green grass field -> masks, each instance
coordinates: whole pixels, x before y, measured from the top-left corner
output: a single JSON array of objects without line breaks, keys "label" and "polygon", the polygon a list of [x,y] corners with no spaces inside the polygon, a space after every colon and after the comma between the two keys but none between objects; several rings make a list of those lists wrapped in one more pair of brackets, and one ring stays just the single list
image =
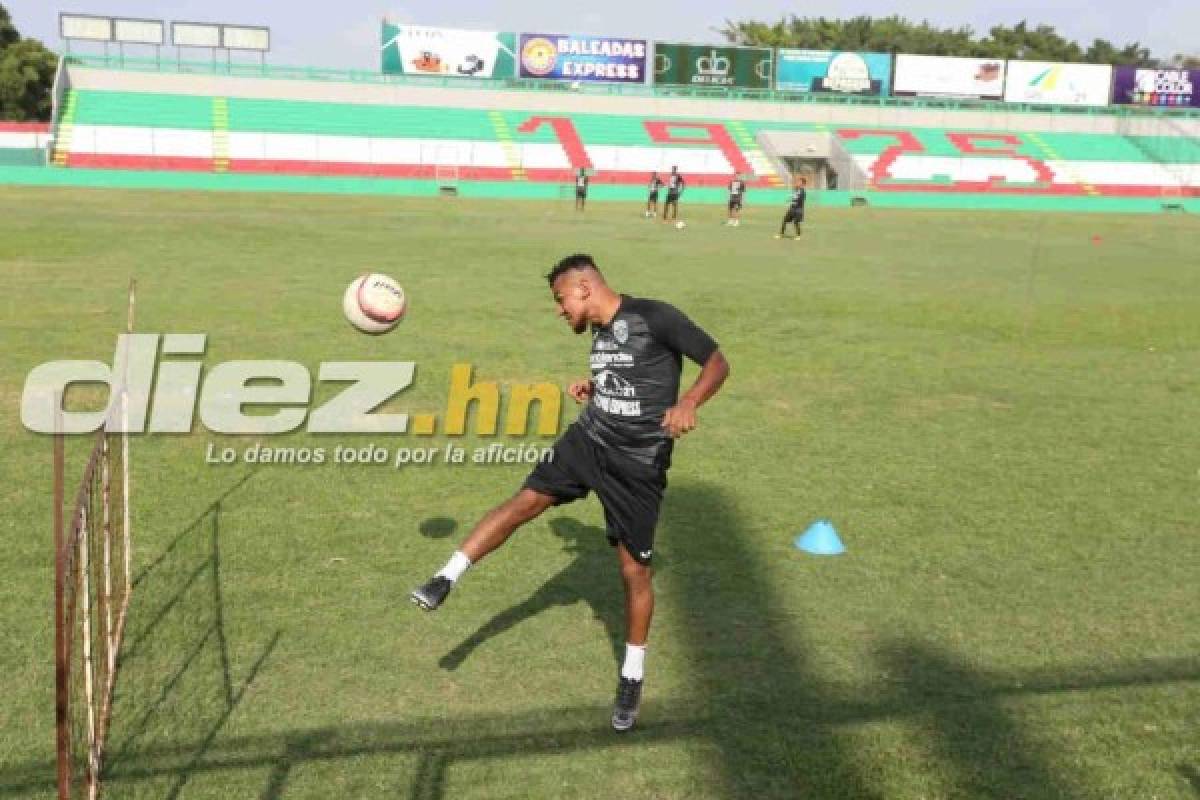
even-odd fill
[{"label": "green grass field", "polygon": [[[112,359],[128,279],[137,277],[140,331],[208,333],[207,368],[230,359],[417,361],[417,383],[389,405],[408,412],[442,412],[452,363],[472,362],[479,380],[564,383],[585,373],[587,345],[556,318],[542,274],[566,252],[591,251],[620,291],[673,301],[716,336],[733,366],[730,380],[678,448],[658,536],[655,617],[640,728],[622,737],[607,728],[622,633],[621,587],[595,499],[551,511],[470,573],[441,612],[423,615],[406,601],[407,590],[441,564],[480,514],[520,485],[523,465],[206,465],[207,446],[446,445],[450,437],[286,436],[149,435],[134,440],[136,586],[111,735],[107,787],[111,798],[948,798],[1198,798],[1200,788],[1200,226],[1193,218],[813,210],[802,242],[772,239],[782,209],[749,206],[741,229],[723,228],[720,208],[695,209],[684,232],[643,220],[635,206],[596,204],[581,216],[562,203],[0,189],[1,443],[0,798],[52,796],[54,739],[50,440],[24,430],[17,411],[26,373],[48,359]],[[343,286],[367,268],[396,275],[411,295],[411,316],[387,337],[357,335],[339,312]],[[849,549],[843,557],[811,557],[792,548],[793,537],[817,517],[832,518]],[[86,441],[70,442],[68,475],[79,472]]]}]

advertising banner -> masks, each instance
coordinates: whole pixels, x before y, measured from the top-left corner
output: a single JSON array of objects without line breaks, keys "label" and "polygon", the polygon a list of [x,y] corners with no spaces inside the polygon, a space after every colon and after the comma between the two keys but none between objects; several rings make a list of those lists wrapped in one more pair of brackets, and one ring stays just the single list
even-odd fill
[{"label": "advertising banner", "polygon": [[780,91],[807,92],[885,96],[890,93],[891,55],[884,53],[877,53],[790,49],[779,49],[777,53],[775,88]]},{"label": "advertising banner", "polygon": [[1200,82],[1200,70],[1138,68],[1118,65],[1115,69],[1112,98],[1113,103],[1163,107],[1190,108],[1200,107],[1200,99],[1197,95],[1196,87]]},{"label": "advertising banner", "polygon": [[646,40],[557,34],[522,33],[520,37],[520,77],[583,81],[632,83],[645,83],[647,74],[648,46]]},{"label": "advertising banner", "polygon": [[1011,102],[1088,106],[1108,106],[1112,75],[1112,67],[1108,65],[1022,61],[1008,61],[1004,100]]},{"label": "advertising banner", "polygon": [[384,20],[381,41],[382,71],[386,74],[409,74],[454,77],[497,78],[512,78],[515,73],[515,34],[394,24]]},{"label": "advertising banner", "polygon": [[659,85],[673,85],[707,87],[727,87],[765,89],[771,88],[773,52],[770,48],[750,48],[738,47],[655,43],[655,83]]},{"label": "advertising banner", "polygon": [[989,99],[1002,99],[1004,92],[1005,64],[1004,59],[988,59],[953,57],[897,54],[893,79],[893,94],[899,96],[920,96]]}]

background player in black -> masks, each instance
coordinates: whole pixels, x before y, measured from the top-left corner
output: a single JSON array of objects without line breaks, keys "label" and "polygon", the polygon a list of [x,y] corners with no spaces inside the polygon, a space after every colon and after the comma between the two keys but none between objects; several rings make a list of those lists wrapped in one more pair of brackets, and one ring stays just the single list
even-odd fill
[{"label": "background player in black", "polygon": [[728,201],[728,214],[726,224],[737,227],[740,223],[740,211],[742,207],[746,185],[739,175],[734,174],[728,185],[729,196]]},{"label": "background player in black", "polygon": [[[667,193],[663,211],[663,222],[667,223],[669,219],[678,217],[678,202],[686,184],[683,176],[678,173],[678,168],[674,165],[666,181]],[[673,217],[669,216],[673,210]]]},{"label": "background player in black", "polygon": [[583,211],[585,206],[587,195],[588,187],[590,179],[585,168],[581,167],[578,170],[575,181],[575,211]]},{"label": "background player in black", "polygon": [[[697,427],[696,410],[719,390],[730,369],[716,342],[677,309],[665,303],[618,294],[608,286],[590,256],[579,254],[564,258],[547,276],[559,314],[577,335],[592,330],[591,378],[573,383],[567,391],[578,402],[588,402],[584,410],[555,443],[552,460],[538,463],[516,495],[485,514],[435,578],[412,592],[412,600],[426,610],[436,610],[468,567],[502,545],[517,528],[553,506],[579,499],[594,490],[604,509],[608,539],[615,547],[625,591],[627,642],[611,721],[616,731],[629,730],[636,720],[643,685],[645,648],[654,606],[651,566],[654,533],[675,439]],[[679,396],[683,356],[703,365],[693,385]]]},{"label": "background player in black", "polygon": [[648,197],[645,214],[648,219],[657,216],[658,209],[659,193],[663,185],[663,182],[655,170],[650,177],[648,188]]},{"label": "background player in black", "polygon": [[801,232],[801,225],[804,219],[804,210],[806,199],[806,191],[805,186],[807,182],[805,178],[800,178],[794,186],[790,204],[781,225],[780,231],[774,238],[782,238],[789,222],[793,223],[795,231],[795,239],[799,239]]}]

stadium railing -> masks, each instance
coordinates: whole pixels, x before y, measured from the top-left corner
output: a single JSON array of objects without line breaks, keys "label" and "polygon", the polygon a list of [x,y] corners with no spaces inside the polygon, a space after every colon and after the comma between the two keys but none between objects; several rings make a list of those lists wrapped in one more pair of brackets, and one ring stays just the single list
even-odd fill
[{"label": "stadium railing", "polygon": [[468,89],[543,92],[549,91],[596,95],[806,104],[885,108],[1006,112],[1048,113],[1111,117],[1163,117],[1200,120],[1200,110],[1129,106],[1064,106],[950,98],[886,97],[783,92],[773,90],[589,83],[572,84],[560,81],[517,78],[507,79],[479,79],[435,76],[393,75],[369,71],[234,63],[214,61],[209,62],[125,57],[118,54],[71,54],[63,58],[68,65],[102,69],[293,80],[362,83],[450,89]]}]

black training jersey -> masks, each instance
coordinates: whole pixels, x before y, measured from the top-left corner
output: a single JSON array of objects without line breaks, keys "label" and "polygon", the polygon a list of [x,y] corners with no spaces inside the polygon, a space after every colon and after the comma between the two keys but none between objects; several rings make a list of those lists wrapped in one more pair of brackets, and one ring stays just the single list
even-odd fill
[{"label": "black training jersey", "polygon": [[791,201],[791,209],[803,211],[806,200],[806,190],[803,188],[798,188],[793,193]]},{"label": "black training jersey", "polygon": [[649,183],[648,188],[650,192],[657,192],[664,185],[661,179],[656,175],[651,178]]},{"label": "black training jersey", "polygon": [[589,177],[586,173],[582,173],[576,176],[576,189],[584,190],[588,187]]},{"label": "black training jersey", "polygon": [[661,425],[667,410],[677,403],[679,391],[683,355],[702,366],[717,349],[717,343],[678,309],[664,302],[621,295],[621,303],[617,312],[607,325],[592,327],[593,341],[590,358],[594,391],[578,421],[586,432],[596,441],[641,462],[664,467],[668,466],[673,441]]},{"label": "black training jersey", "polygon": [[745,182],[740,179],[733,179],[729,184],[728,190],[729,188],[730,199],[741,199],[745,191]]},{"label": "black training jersey", "polygon": [[680,193],[684,187],[685,182],[681,174],[672,174],[668,176],[667,184],[668,192],[673,193]]}]

